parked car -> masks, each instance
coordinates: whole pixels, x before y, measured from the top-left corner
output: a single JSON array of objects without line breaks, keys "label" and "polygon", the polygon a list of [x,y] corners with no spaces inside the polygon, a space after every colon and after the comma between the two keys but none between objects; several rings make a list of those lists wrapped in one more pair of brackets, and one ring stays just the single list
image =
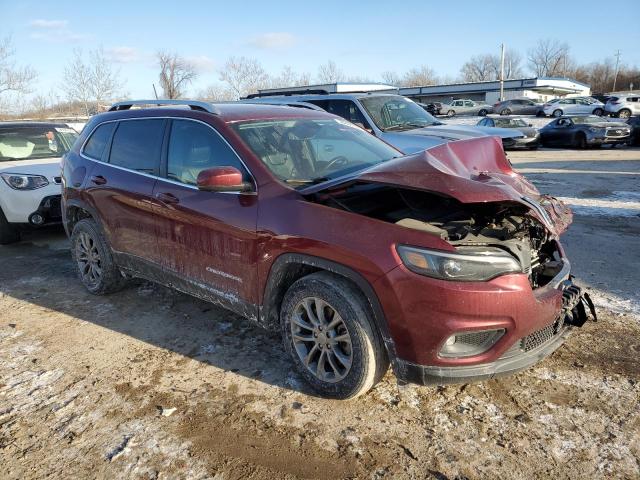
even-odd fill
[{"label": "parked car", "polygon": [[493,105],[493,112],[503,115],[534,115],[539,116],[544,115],[541,103],[537,103],[530,99],[522,98],[524,99],[511,99],[498,102]]},{"label": "parked car", "polygon": [[310,109],[268,105],[188,103],[191,108],[130,109],[134,105],[181,104],[185,101],[144,101],[118,103],[109,112],[93,116],[63,163],[63,217],[79,279],[90,293],[103,294],[121,289],[129,277],[141,277],[180,290],[229,309],[283,336],[284,347],[301,376],[323,396],[348,399],[368,391],[385,373],[390,362],[399,379],[422,384],[441,384],[491,378],[524,369],[558,349],[573,326],[583,325],[593,305],[574,282],[559,237],[571,221],[571,211],[554,198],[540,195],[532,184],[512,170],[498,139],[490,137],[455,142],[407,156],[342,118]]},{"label": "parked car", "polygon": [[629,119],[628,118],[627,123],[631,129],[629,141],[629,145],[636,146],[640,145],[640,117],[633,117]]},{"label": "parked car", "polygon": [[441,114],[451,117],[457,115],[472,115],[485,116],[488,114],[493,112],[493,107],[486,103],[480,103],[467,99],[456,99],[447,104],[448,103],[443,103],[440,109]]},{"label": "parked car", "polygon": [[605,111],[613,116],[616,116],[622,118],[628,118],[633,115],[640,115],[640,95],[637,94],[633,95],[620,95],[612,96],[605,105]]},{"label": "parked car", "polygon": [[450,141],[493,135],[501,137],[504,145],[512,145],[522,134],[510,129],[483,129],[473,126],[449,125],[435,118],[411,100],[401,95],[368,93],[346,93],[344,94],[296,94],[260,96],[253,95],[242,102],[251,103],[265,103],[277,105],[312,104],[348,120],[375,135],[405,153],[414,153]]},{"label": "parked car", "polygon": [[37,227],[61,221],[60,210],[60,159],[71,147],[78,134],[65,124],[24,122],[0,122],[0,208],[0,244],[9,244],[19,240],[21,230],[30,227]]},{"label": "parked car", "polygon": [[606,105],[606,104],[608,101],[612,96],[613,95],[597,94],[593,94],[590,96],[596,100],[597,100]]},{"label": "parked car", "polygon": [[543,111],[546,116],[560,117],[564,115],[595,115],[600,116],[604,114],[604,105],[603,103],[589,97],[574,97],[570,98],[555,99],[548,102],[543,105]]},{"label": "parked car", "polygon": [[511,128],[516,129],[522,133],[525,137],[514,139],[513,145],[510,145],[509,148],[515,148],[536,149],[539,145],[539,133],[531,124],[520,118],[506,117],[485,117],[478,122],[476,126],[483,127],[488,127]]},{"label": "parked car", "polygon": [[440,102],[434,102],[425,104],[423,103],[415,102],[424,109],[430,114],[435,116],[440,114],[440,110],[442,105]]},{"label": "parked car", "polygon": [[604,144],[614,145],[627,143],[630,138],[630,128],[627,124],[620,122],[611,122],[596,116],[564,116],[551,122],[540,130],[540,140],[543,146],[557,146],[583,148],[590,146],[600,146]]}]

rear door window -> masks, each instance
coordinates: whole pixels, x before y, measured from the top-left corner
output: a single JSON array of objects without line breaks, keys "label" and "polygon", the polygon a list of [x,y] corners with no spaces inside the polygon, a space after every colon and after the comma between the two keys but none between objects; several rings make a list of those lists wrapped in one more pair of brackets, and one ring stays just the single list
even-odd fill
[{"label": "rear door window", "polygon": [[165,119],[145,119],[139,120],[120,121],[114,135],[111,149],[109,162],[114,165],[153,175],[159,175],[160,155],[164,133]]},{"label": "rear door window", "polygon": [[110,122],[112,123],[106,123],[99,126],[95,129],[86,143],[83,150],[83,154],[90,158],[97,160],[101,160],[106,147],[116,123]]}]

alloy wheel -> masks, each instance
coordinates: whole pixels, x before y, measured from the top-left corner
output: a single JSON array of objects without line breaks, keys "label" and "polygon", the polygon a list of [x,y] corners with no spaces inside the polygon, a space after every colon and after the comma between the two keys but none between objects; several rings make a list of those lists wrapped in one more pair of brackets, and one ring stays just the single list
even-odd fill
[{"label": "alloy wheel", "polygon": [[102,265],[99,251],[97,246],[97,242],[86,232],[81,232],[78,236],[75,247],[76,259],[81,276],[86,285],[93,287],[98,285],[102,278]]},{"label": "alloy wheel", "polygon": [[323,300],[317,297],[306,297],[297,304],[289,321],[294,348],[300,360],[307,370],[321,381],[332,383],[338,382],[345,378],[350,371],[353,360],[353,353],[351,337],[344,321],[335,308]]}]

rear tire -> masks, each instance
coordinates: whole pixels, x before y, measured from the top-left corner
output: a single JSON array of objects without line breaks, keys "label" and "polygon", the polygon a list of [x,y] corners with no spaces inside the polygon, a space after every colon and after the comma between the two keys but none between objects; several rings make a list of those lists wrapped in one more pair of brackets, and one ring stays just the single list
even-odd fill
[{"label": "rear tire", "polygon": [[79,279],[90,293],[97,295],[109,294],[119,290],[127,283],[122,275],[113,258],[112,252],[95,221],[91,219],[84,219],[76,223],[73,229],[71,237],[71,247],[72,257],[76,267]]},{"label": "rear tire", "polygon": [[563,111],[561,109],[557,109],[553,111],[552,116],[556,118],[561,117],[563,115]]},{"label": "rear tire", "polygon": [[283,301],[280,318],[284,347],[291,357],[296,369],[315,390],[325,398],[348,399],[364,394],[380,380],[388,368],[389,363],[383,341],[375,325],[372,314],[363,294],[350,282],[344,278],[327,272],[317,272],[297,280],[288,290]]},{"label": "rear tire", "polygon": [[500,113],[500,115],[511,115],[511,113],[512,113],[510,109],[506,108],[507,109],[503,109]]},{"label": "rear tire", "polygon": [[483,109],[478,112],[478,115],[483,117],[487,115],[488,114],[487,110]]},{"label": "rear tire", "polygon": [[624,119],[630,118],[631,114],[631,111],[628,109],[621,109],[618,113],[618,117],[621,118],[626,118]]},{"label": "rear tire", "polygon": [[597,116],[603,116],[604,112],[604,110],[600,108],[596,108],[592,113]]},{"label": "rear tire", "polygon": [[0,245],[5,245],[13,243],[18,242],[20,238],[20,233],[18,229],[13,225],[8,222],[2,210],[0,208]]},{"label": "rear tire", "polygon": [[451,117],[455,116],[455,111],[453,110],[448,110],[446,114],[447,117]]}]

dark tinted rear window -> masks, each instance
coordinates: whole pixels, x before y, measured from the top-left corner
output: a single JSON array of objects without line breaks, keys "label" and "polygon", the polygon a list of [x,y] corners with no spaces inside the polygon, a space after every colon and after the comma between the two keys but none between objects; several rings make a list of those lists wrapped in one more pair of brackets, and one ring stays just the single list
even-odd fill
[{"label": "dark tinted rear window", "polygon": [[101,159],[106,146],[115,125],[115,123],[107,123],[99,126],[93,133],[85,145],[83,152],[88,157],[99,160]]},{"label": "dark tinted rear window", "polygon": [[160,157],[165,121],[161,119],[151,119],[147,120],[140,120],[120,121],[113,138],[110,156],[110,163],[116,165],[146,173],[158,175],[159,171]]}]

